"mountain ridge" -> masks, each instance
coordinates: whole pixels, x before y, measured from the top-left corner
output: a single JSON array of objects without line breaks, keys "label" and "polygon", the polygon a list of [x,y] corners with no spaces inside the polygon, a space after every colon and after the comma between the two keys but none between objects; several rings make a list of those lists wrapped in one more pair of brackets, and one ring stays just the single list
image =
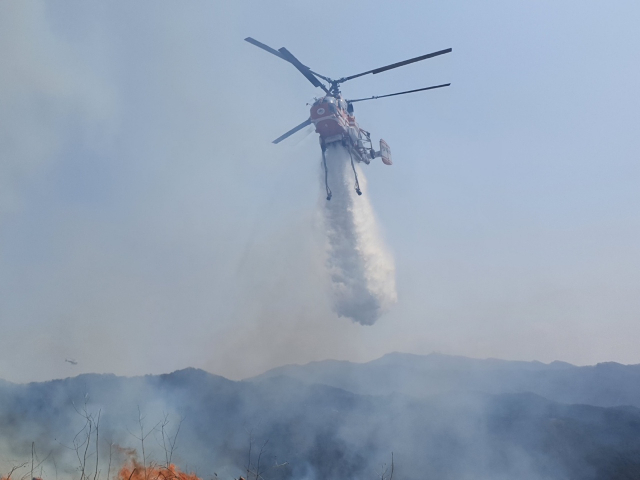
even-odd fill
[{"label": "mountain ridge", "polygon": [[[499,394],[471,388],[443,391],[427,396],[412,396],[382,384],[380,392],[356,393],[365,384],[333,386],[281,374],[234,381],[193,367],[166,374],[126,377],[104,374],[86,374],[66,379],[20,385],[0,385],[0,439],[11,448],[12,458],[28,458],[34,443],[40,451],[49,451],[60,460],[70,453],[63,443],[70,443],[83,424],[77,408],[101,415],[100,436],[123,447],[136,447],[136,437],[132,433],[144,428],[153,432],[153,425],[169,418],[180,423],[180,447],[174,459],[181,464],[235,478],[243,473],[250,441],[269,446],[268,457],[285,466],[268,472],[268,480],[291,480],[304,477],[331,479],[372,478],[393,451],[398,475],[410,480],[427,476],[440,479],[481,478],[579,479],[640,478],[640,410],[632,406],[607,407],[556,402],[535,392],[504,387]],[[375,380],[393,379],[399,368],[406,370],[403,381],[414,381],[425,372],[417,358],[396,356],[377,364],[329,363],[357,376],[362,369]],[[505,369],[501,362],[498,369],[505,379],[525,373],[539,375],[539,365],[513,365]],[[147,455],[163,458],[153,441],[147,445]],[[609,365],[591,371],[604,374],[619,367]],[[579,372],[580,367],[560,368],[561,372]],[[350,375],[334,379],[334,383],[344,382]],[[426,373],[443,374],[441,367]],[[471,377],[483,371],[471,369]],[[489,373],[497,371],[490,361]]]},{"label": "mountain ridge", "polygon": [[311,362],[304,365],[287,365],[275,368],[244,381],[250,381],[282,375],[292,377],[310,384],[317,383],[339,387],[356,393],[380,395],[386,393],[397,392],[416,397],[427,397],[435,394],[458,391],[477,391],[495,394],[528,391],[561,403],[581,403],[606,407],[624,405],[640,406],[640,365],[625,365],[614,362],[604,362],[589,366],[576,366],[566,362],[556,361],[547,364],[536,361],[530,362],[495,359],[478,359],[434,353],[427,355],[420,355],[394,352],[366,363],[356,363],[332,360]]}]

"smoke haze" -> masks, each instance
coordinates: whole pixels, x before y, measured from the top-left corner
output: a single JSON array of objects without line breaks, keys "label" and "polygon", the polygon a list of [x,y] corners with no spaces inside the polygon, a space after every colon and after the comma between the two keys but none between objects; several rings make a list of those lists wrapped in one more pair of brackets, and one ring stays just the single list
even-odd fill
[{"label": "smoke haze", "polygon": [[[361,480],[388,477],[392,451],[396,476],[412,480],[431,478],[446,480],[466,479],[589,480],[638,478],[640,470],[640,366],[612,364],[578,367],[565,363],[515,362],[434,355],[390,354],[366,364],[330,361],[278,368],[256,378],[235,382],[194,368],[163,375],[128,378],[90,374],[68,379],[22,385],[0,382],[0,469],[3,473],[31,458],[33,441],[36,448],[35,473],[46,479],[79,477],[82,463],[98,478],[104,478],[111,463],[111,477],[131,457],[126,454],[136,448],[139,461],[154,469],[170,463],[166,454],[167,438],[177,438],[171,461],[203,478],[231,479],[256,469],[259,454],[264,478],[274,480],[305,478],[335,480],[347,477]],[[85,452],[84,412],[100,418],[100,429],[92,428],[90,448]],[[30,471],[29,461],[11,478],[21,478]]]},{"label": "smoke haze", "polygon": [[[395,265],[392,257],[383,243],[370,201],[365,177],[359,166],[355,165],[362,195],[357,195],[354,187],[355,179],[349,152],[342,145],[334,144],[328,147],[325,153],[328,172],[328,184],[333,196],[330,201],[323,200],[323,209],[328,242],[327,250],[328,254],[327,265],[332,281],[335,311],[338,315],[348,317],[364,325],[373,325],[376,321],[397,299],[395,283]],[[324,171],[321,179],[324,186]]]}]

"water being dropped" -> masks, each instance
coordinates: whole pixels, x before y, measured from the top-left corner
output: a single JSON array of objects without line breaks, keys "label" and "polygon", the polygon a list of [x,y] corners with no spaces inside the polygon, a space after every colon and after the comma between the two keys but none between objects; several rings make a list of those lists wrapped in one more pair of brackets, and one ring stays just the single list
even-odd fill
[{"label": "water being dropped", "polygon": [[[338,315],[350,318],[364,325],[372,325],[397,300],[394,259],[384,244],[376,220],[374,212],[368,197],[365,177],[356,164],[362,195],[358,196],[354,188],[355,180],[349,153],[341,144],[334,144],[327,147],[326,156],[328,171],[328,183],[332,193],[331,201],[322,200],[323,217],[327,238],[327,252],[326,265],[331,278],[333,308]],[[322,180],[324,194],[324,170]]]}]

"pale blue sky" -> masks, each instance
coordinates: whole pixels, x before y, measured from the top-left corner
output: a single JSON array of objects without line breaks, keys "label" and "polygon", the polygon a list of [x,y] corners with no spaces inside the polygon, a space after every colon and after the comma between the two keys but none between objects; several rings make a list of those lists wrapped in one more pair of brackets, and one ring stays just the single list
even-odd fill
[{"label": "pale blue sky", "polygon": [[[125,374],[160,373],[192,365],[238,379],[280,364],[330,358],[364,361],[394,350],[546,361],[639,363],[640,309],[640,92],[640,6],[635,2],[535,1],[367,2],[363,1],[85,2],[44,3],[7,0],[0,3],[0,302],[0,377],[15,381],[38,380],[90,371]],[[398,304],[373,327],[361,327],[331,313],[320,252],[322,234],[317,225],[319,151],[316,135],[306,130],[275,147],[270,141],[308,117],[307,103],[318,93],[293,67],[242,41],[248,35],[274,47],[286,46],[306,64],[330,77],[348,75],[451,46],[454,53],[382,74],[358,79],[343,85],[346,98],[375,95],[452,81],[451,88],[356,105],[360,125],[392,145],[394,166],[367,166],[368,192],[397,265]],[[76,368],[64,362],[64,357],[78,359]]]}]

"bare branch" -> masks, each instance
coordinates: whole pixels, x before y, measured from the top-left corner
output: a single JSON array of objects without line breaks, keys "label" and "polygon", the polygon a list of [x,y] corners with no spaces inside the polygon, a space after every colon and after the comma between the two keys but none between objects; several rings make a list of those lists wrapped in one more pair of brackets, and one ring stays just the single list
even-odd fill
[{"label": "bare branch", "polygon": [[[52,452],[49,452],[49,453],[45,458],[34,465],[32,463],[32,469],[35,470],[43,465],[49,458],[52,454]],[[27,479],[30,476],[28,475],[32,472],[27,472],[29,473],[22,475],[21,480]],[[34,447],[32,459],[34,456],[38,462],[37,457],[35,453],[35,449]],[[32,473],[30,478],[34,478]],[[26,461],[24,465],[25,465],[29,464]]]},{"label": "bare branch", "polygon": [[22,463],[23,464],[13,466],[7,476],[5,480],[9,480],[11,479],[11,475],[18,470],[23,468],[27,466],[28,465],[28,461],[26,461]]},{"label": "bare branch", "polygon": [[101,409],[98,411],[98,415],[96,423],[96,437],[95,441],[96,453],[96,458],[95,467],[94,480],[97,480],[98,475],[99,457],[99,425],[101,413]]},{"label": "bare branch", "polygon": [[181,426],[185,418],[186,417],[181,417],[173,439],[169,438],[170,444],[170,448],[169,463],[171,463],[172,459],[173,453],[175,450],[175,448],[179,432],[180,432]]},{"label": "bare branch", "polygon": [[258,480],[261,476],[260,466],[261,458],[266,446],[269,442],[268,438],[262,446],[259,453],[257,462],[256,473],[255,471],[256,480]]},{"label": "bare branch", "polygon": [[246,469],[247,473],[247,480],[249,480],[251,469],[252,464],[251,463],[252,450],[253,440],[253,434],[251,430],[249,433],[249,444],[248,457],[248,461]]},{"label": "bare branch", "polygon": [[107,480],[110,480],[110,474],[112,459],[112,451],[113,443],[111,440],[109,443],[109,456],[108,467]]}]

